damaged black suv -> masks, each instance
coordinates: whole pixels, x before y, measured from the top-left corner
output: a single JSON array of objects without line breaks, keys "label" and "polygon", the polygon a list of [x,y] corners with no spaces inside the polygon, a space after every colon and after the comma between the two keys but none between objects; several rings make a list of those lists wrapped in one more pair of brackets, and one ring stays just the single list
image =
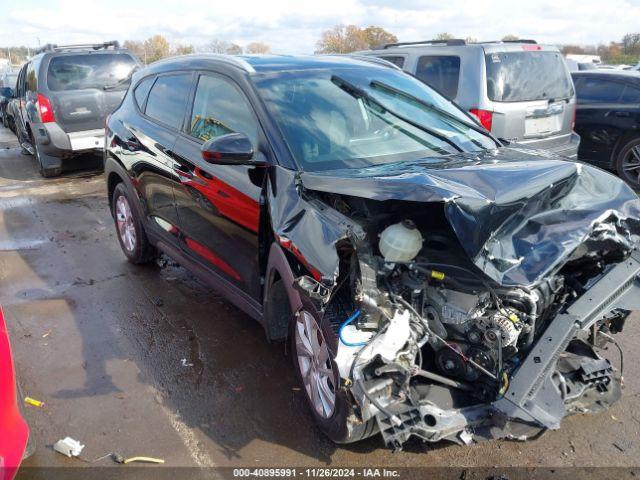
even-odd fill
[{"label": "damaged black suv", "polygon": [[220,291],[263,325],[269,339],[289,339],[295,368],[317,424],[335,442],[352,442],[380,432],[387,446],[397,449],[412,435],[427,441],[449,440],[460,443],[503,437],[527,438],[546,429],[558,429],[561,419],[572,412],[597,412],[619,398],[622,372],[599,353],[634,310],[640,309],[640,199],[620,180],[602,170],[518,145],[504,146],[461,109],[416,79],[375,58],[198,55],[160,61],[135,74],[125,99],[107,122],[105,164],[109,200],[122,249],[130,261],[143,264],[163,251]]}]

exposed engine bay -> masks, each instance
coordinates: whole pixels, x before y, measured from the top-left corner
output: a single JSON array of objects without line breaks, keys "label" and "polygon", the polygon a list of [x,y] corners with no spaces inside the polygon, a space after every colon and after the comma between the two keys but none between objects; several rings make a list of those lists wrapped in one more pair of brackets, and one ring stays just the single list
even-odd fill
[{"label": "exposed engine bay", "polygon": [[[349,196],[322,193],[309,201],[332,215],[343,215],[342,223],[351,223],[352,236],[337,244],[340,274],[329,284],[303,275],[296,280],[297,288],[314,298],[319,312],[332,323],[338,340],[334,359],[344,386],[353,398],[353,422],[375,421],[388,447],[398,450],[412,435],[426,441],[448,440],[463,444],[483,439],[506,437],[526,439],[548,428],[558,428],[561,418],[572,412],[598,411],[619,399],[622,375],[622,360],[615,367],[600,351],[607,344],[617,345],[611,334],[620,332],[631,309],[628,290],[613,298],[602,299],[609,307],[579,319],[570,308],[584,308],[578,301],[595,286],[631,257],[630,269],[616,273],[637,289],[640,266],[638,250],[619,248],[577,252],[551,274],[532,285],[503,285],[486,275],[466,254],[437,204],[418,204],[399,201],[377,202]],[[544,352],[543,340],[557,348]],[[610,296],[615,285],[605,288]]]}]

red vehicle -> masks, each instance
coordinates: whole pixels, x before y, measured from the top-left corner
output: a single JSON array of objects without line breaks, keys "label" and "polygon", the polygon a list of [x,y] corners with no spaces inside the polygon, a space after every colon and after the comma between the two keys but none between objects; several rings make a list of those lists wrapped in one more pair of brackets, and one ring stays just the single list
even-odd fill
[{"label": "red vehicle", "polygon": [[29,429],[19,410],[18,397],[10,346],[2,309],[0,307],[0,480],[9,480],[13,479],[23,457],[29,437]]}]

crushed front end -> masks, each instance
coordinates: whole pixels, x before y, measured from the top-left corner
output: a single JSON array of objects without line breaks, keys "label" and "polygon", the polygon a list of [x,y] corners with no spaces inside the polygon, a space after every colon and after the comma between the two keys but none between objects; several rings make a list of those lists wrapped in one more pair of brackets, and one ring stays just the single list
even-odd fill
[{"label": "crushed front end", "polygon": [[[623,362],[612,362],[601,353],[608,344],[617,345],[612,335],[621,331],[630,312],[640,309],[639,201],[632,192],[605,173],[567,162],[551,161],[536,168],[548,168],[547,180],[529,180],[525,190],[494,177],[490,189],[468,189],[463,196],[441,172],[408,176],[406,170],[363,179],[355,174],[343,189],[337,178],[307,177],[302,193],[307,219],[328,225],[323,243],[314,238],[316,253],[328,266],[321,276],[300,275],[295,286],[312,304],[316,313],[332,325],[337,340],[331,347],[341,386],[352,399],[351,425],[374,420],[387,446],[398,450],[411,436],[432,442],[447,440],[463,444],[490,438],[527,439],[547,429],[558,429],[563,416],[577,412],[597,412],[620,398]],[[290,221],[282,232],[304,254],[305,239]],[[476,161],[475,178],[499,169]],[[424,188],[424,203],[409,197]],[[291,208],[289,218],[304,217]]]}]

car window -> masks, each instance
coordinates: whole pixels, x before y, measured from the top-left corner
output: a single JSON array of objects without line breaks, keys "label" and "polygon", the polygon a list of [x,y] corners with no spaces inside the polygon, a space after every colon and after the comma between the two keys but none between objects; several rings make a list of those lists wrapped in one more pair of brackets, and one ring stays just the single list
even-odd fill
[{"label": "car window", "polygon": [[227,79],[215,76],[203,75],[199,79],[191,115],[189,131],[190,135],[204,141],[230,133],[242,133],[248,136],[255,148],[257,141],[258,124],[252,112],[252,108],[241,91]]},{"label": "car window", "polygon": [[395,69],[372,67],[370,68],[296,71],[273,74],[255,75],[254,81],[298,165],[309,172],[345,168],[358,168],[400,162],[420,160],[437,163],[447,162],[453,152],[474,152],[495,148],[496,144],[485,134],[477,131],[468,116],[454,104],[417,79]]},{"label": "car window", "polygon": [[144,103],[156,77],[152,76],[146,78],[139,82],[134,91],[134,97],[137,104],[140,109],[143,109]]},{"label": "car window", "polygon": [[419,58],[415,74],[419,79],[438,90],[446,96],[453,99],[457,96],[460,68],[460,58],[456,56],[423,56]]},{"label": "car window", "polygon": [[403,68],[405,62],[405,58],[402,56],[380,56],[378,57],[382,59],[390,62],[394,64],[400,68]]},{"label": "car window", "polygon": [[498,102],[517,102],[568,98],[574,95],[568,70],[562,56],[559,52],[547,51],[510,51],[486,54],[485,58],[487,81],[487,94],[490,100]]},{"label": "car window", "polygon": [[636,104],[640,103],[640,89],[630,86],[626,86],[622,95],[621,102],[624,103],[632,103]]},{"label": "car window", "polygon": [[149,93],[145,111],[146,115],[176,129],[180,129],[183,123],[185,110],[191,86],[191,74],[178,74],[158,77]]},{"label": "car window", "polygon": [[72,90],[94,88],[101,89],[105,87],[126,89],[131,72],[138,66],[130,54],[118,53],[104,54],[87,54],[63,55],[51,58],[47,74],[47,85],[50,90],[57,91]]},{"label": "car window", "polygon": [[586,77],[588,78],[582,78],[576,87],[578,101],[582,103],[614,103],[618,101],[624,89],[624,84],[602,78]]}]

